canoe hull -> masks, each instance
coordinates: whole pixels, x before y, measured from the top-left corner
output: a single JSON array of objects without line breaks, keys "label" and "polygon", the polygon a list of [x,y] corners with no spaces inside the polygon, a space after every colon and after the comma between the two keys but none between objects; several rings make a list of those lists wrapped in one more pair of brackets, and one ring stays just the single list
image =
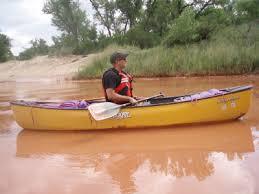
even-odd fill
[{"label": "canoe hull", "polygon": [[122,108],[120,112],[116,117],[100,121],[95,121],[87,110],[70,110],[52,109],[20,105],[12,102],[12,108],[16,121],[21,127],[26,129],[47,130],[87,130],[100,129],[123,128],[153,127],[195,123],[213,122],[237,119],[247,113],[251,102],[252,88],[244,90],[238,91],[219,96],[188,102],[162,104],[149,106],[131,107]]}]

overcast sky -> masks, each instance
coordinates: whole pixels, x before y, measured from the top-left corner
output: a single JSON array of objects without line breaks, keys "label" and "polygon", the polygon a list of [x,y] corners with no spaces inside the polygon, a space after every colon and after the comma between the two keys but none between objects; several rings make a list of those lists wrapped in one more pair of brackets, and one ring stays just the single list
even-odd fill
[{"label": "overcast sky", "polygon": [[[51,25],[51,15],[43,14],[42,10],[45,0],[1,0],[0,11],[0,31],[5,34],[12,39],[12,49],[13,54],[17,55],[17,54],[30,46],[29,41],[36,38],[42,38],[46,40],[48,44],[52,44],[51,37],[60,34],[55,27]],[[86,9],[88,13],[92,12],[90,4],[87,0],[81,0],[82,6]]]}]

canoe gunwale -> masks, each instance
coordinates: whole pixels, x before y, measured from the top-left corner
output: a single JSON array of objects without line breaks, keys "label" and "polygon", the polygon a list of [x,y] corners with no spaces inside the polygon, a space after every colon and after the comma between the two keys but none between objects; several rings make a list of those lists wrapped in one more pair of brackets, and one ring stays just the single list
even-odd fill
[{"label": "canoe gunwale", "polygon": [[[190,96],[198,93],[194,93],[180,96],[170,96],[162,98],[163,99],[172,99],[172,101],[170,102],[159,103],[155,104],[151,104],[140,106],[131,106],[123,107],[120,109],[131,108],[141,108],[157,106],[170,105],[185,103],[191,103],[203,100],[224,96],[249,90],[253,89],[253,87],[252,85],[249,85],[245,86],[239,86],[228,88],[220,89],[220,91],[224,91],[228,92],[224,94],[220,94],[212,96],[207,97],[200,99],[189,101],[174,102],[173,99],[179,98],[182,97]],[[88,109],[84,109],[76,108],[78,109],[72,108],[64,108],[66,109],[59,108],[43,107],[32,104],[26,104],[25,105],[26,101],[20,100],[16,101],[11,101],[10,104],[12,105],[19,106],[23,106],[27,107],[43,109],[60,110],[64,111],[65,110],[69,111],[73,110],[73,111],[77,110],[80,111],[84,111],[82,110],[88,111]],[[43,102],[46,103],[54,103],[52,102]],[[156,100],[158,99],[153,99]],[[27,101],[30,102],[32,101]]]}]

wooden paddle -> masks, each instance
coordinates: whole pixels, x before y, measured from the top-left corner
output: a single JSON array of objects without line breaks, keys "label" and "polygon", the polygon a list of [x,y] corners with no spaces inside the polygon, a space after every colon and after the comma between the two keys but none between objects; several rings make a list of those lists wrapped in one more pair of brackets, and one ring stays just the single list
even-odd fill
[{"label": "wooden paddle", "polygon": [[[94,119],[98,121],[101,120],[107,119],[112,117],[118,114],[120,110],[120,108],[128,106],[132,104],[131,102],[119,105],[111,102],[104,102],[102,103],[94,103],[89,105],[88,108],[89,111],[91,115]],[[135,103],[134,104],[148,100],[154,98],[162,96],[164,96],[161,92],[160,94],[149,97],[139,100]]]}]

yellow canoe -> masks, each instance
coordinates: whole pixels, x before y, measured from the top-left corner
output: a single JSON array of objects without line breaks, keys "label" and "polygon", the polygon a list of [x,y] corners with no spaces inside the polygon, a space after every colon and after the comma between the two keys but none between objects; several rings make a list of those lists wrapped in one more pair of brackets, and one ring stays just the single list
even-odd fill
[{"label": "yellow canoe", "polygon": [[187,101],[175,101],[178,99],[190,96],[191,95],[158,98],[150,100],[148,105],[124,107],[120,111],[115,117],[99,121],[95,121],[87,109],[71,109],[49,108],[43,107],[41,102],[13,101],[11,105],[16,121],[21,127],[26,129],[47,130],[87,130],[100,129],[123,128],[153,127],[195,123],[210,122],[232,120],[237,119],[247,113],[251,102],[252,86],[239,86],[220,90],[225,94],[220,94],[200,99]]}]

